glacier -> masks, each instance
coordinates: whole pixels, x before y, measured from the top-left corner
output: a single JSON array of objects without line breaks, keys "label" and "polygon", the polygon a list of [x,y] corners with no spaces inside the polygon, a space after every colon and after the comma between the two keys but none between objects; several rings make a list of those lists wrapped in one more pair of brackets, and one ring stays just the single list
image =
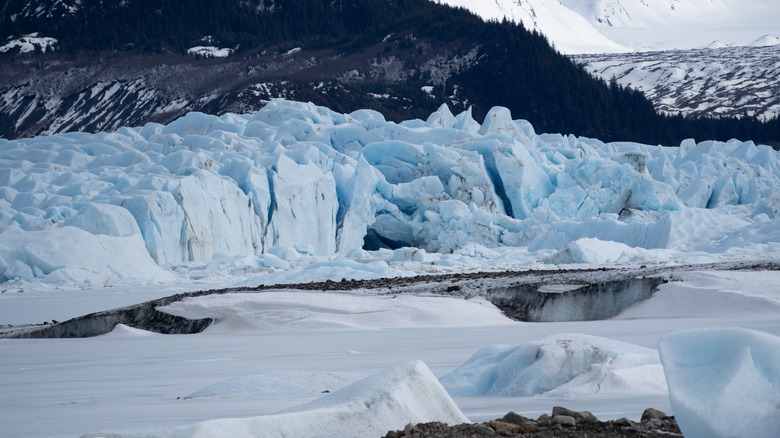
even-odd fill
[{"label": "glacier", "polygon": [[[501,255],[500,248],[525,248],[531,263],[628,263],[773,257],[780,249],[780,160],[772,147],[735,140],[724,142],[686,140],[676,148],[624,142],[611,143],[570,135],[536,133],[529,122],[513,119],[507,108],[493,108],[480,125],[468,111],[454,116],[445,105],[425,120],[389,122],[379,113],[366,109],[344,114],[306,103],[275,99],[257,113],[215,116],[193,112],[167,125],[153,123],[96,134],[70,133],[0,142],[0,282],[33,281],[48,284],[169,282],[175,276],[176,266],[261,256],[250,263],[280,267],[301,257],[366,261],[371,251],[397,250],[390,258],[431,260],[430,255],[460,252]],[[101,248],[100,254],[85,257],[80,248]],[[405,247],[419,249],[415,256]]]}]

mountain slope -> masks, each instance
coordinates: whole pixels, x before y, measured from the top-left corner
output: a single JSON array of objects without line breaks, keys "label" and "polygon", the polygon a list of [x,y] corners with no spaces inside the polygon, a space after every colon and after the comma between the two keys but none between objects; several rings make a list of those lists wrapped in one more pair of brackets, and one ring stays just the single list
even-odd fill
[{"label": "mountain slope", "polygon": [[500,21],[506,19],[523,24],[526,28],[543,33],[556,48],[564,53],[601,53],[624,52],[629,49],[599,33],[584,17],[560,3],[541,0],[499,0],[494,2],[467,0],[432,0],[438,3],[468,9],[484,19]]},{"label": "mountain slope", "polygon": [[[566,57],[551,48],[544,37],[513,23],[485,22],[470,13],[424,0],[282,0],[248,3],[229,0],[136,0],[74,3],[65,16],[25,15],[24,2],[9,1],[0,12],[0,21],[21,34],[47,29],[48,37],[57,38],[60,52],[0,54],[0,135],[10,138],[76,130],[96,131],[149,122],[168,122],[192,110],[211,113],[246,112],[261,108],[272,96],[309,101],[348,113],[359,107],[380,110],[393,120],[423,117],[444,102],[457,111],[471,107],[477,120],[483,118],[492,106],[508,107],[516,117],[529,120],[541,131],[571,133],[609,140],[628,140],[676,145],[686,137],[721,139],[742,138],[765,142],[780,139],[780,123],[762,125],[753,121],[738,121],[724,126],[658,117],[651,103],[639,93],[596,80]],[[222,59],[202,59],[204,53],[231,54]],[[66,3],[50,0],[52,10]]]},{"label": "mountain slope", "polygon": [[580,14],[602,34],[610,39],[634,50],[655,50],[688,49],[702,47],[716,40],[735,45],[746,45],[765,34],[774,34],[780,32],[777,26],[780,14],[776,4],[761,0],[677,0],[648,2],[644,0],[561,0],[562,4]]},{"label": "mountain slope", "polygon": [[604,55],[582,55],[574,57],[575,61],[582,63],[587,70],[607,80],[613,77],[623,86],[629,86],[645,93],[659,111],[670,114],[680,113],[686,116],[753,116],[768,120],[780,116],[780,45],[762,47],[727,47],[716,49],[652,52]]},{"label": "mountain slope", "polygon": [[716,40],[723,41],[727,44],[745,45],[766,34],[779,36],[777,24],[780,20],[780,10],[775,3],[762,0],[678,0],[660,1],[632,0],[566,0],[554,1],[532,0],[495,0],[490,2],[478,0],[432,0],[438,2],[466,8],[486,19],[492,20],[505,18],[522,22],[530,28],[540,31],[560,50],[567,54],[604,53],[651,50],[688,49],[702,47]]}]

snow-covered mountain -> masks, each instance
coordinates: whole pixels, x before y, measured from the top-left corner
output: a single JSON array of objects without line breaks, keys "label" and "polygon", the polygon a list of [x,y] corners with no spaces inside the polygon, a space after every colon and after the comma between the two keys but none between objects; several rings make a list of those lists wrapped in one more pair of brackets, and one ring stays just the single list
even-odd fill
[{"label": "snow-covered mountain", "polygon": [[568,0],[554,1],[532,0],[497,0],[489,2],[474,0],[433,0],[442,3],[464,7],[487,19],[509,19],[522,22],[525,26],[542,32],[558,49],[567,54],[599,53],[627,51],[683,49],[702,47],[716,40],[733,45],[746,45],[765,35],[779,36],[780,9],[773,2],[761,0],[679,0],[657,1],[635,0]]},{"label": "snow-covered mountain", "polygon": [[[658,110],[667,113],[709,117],[754,115],[763,118],[773,118],[780,110],[777,101],[780,90],[778,51],[763,48],[776,46],[780,41],[780,8],[764,0],[677,0],[648,2],[644,0],[499,0],[488,2],[469,0],[433,0],[437,2],[466,8],[485,19],[494,20],[508,19],[521,22],[527,27],[542,32],[558,50],[571,55],[589,71],[608,81],[614,76],[622,85],[643,91]],[[699,48],[725,50],[708,51]]]},{"label": "snow-covered mountain", "polygon": [[629,49],[601,34],[586,18],[557,1],[533,0],[499,0],[493,1],[471,0],[432,0],[438,3],[446,4],[467,9],[487,20],[501,20],[505,18],[517,22],[522,22],[527,29],[541,32],[547,37],[551,44],[564,53],[603,53],[624,52]]},{"label": "snow-covered mountain", "polygon": [[[669,114],[682,114],[688,116],[755,116],[765,120],[780,116],[780,45],[766,45],[760,48],[757,44],[750,47],[725,47],[688,50],[592,55],[578,55],[573,58],[592,73],[608,81],[614,77],[620,84],[642,91],[654,104],[657,110]],[[757,43],[772,41],[763,39]]]},{"label": "snow-covered mountain", "polygon": [[[283,267],[302,256],[370,259],[365,250],[391,249],[400,260],[424,258],[425,252],[453,255],[473,252],[498,255],[492,248],[511,247],[529,254],[520,258],[552,263],[696,260],[705,252],[709,260],[780,251],[780,155],[769,147],[734,141],[728,143],[684,141],[678,149],[625,143],[610,144],[572,136],[538,135],[527,121],[514,121],[506,108],[494,108],[480,126],[467,111],[455,117],[445,106],[425,120],[388,123],[381,114],[366,109],[343,115],[315,105],[276,100],[257,113],[217,117],[194,112],[167,125],[154,124],[97,134],[72,133],[0,142],[0,282],[19,280],[51,283],[170,280],[176,275],[166,267],[239,258],[256,267]],[[451,264],[444,255],[437,264]]]},{"label": "snow-covered mountain", "polygon": [[610,39],[634,50],[655,50],[686,49],[702,47],[717,39],[731,45],[746,45],[766,34],[777,34],[780,30],[777,25],[780,15],[776,4],[762,0],[677,0],[661,1],[629,0],[561,0],[563,4],[581,14],[601,33]]}]

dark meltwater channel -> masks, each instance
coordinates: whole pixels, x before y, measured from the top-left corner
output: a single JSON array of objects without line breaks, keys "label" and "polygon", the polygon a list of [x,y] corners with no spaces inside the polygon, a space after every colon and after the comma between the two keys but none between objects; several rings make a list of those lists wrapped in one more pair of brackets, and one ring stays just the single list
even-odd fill
[{"label": "dark meltwater channel", "polygon": [[54,324],[38,324],[0,329],[0,338],[66,338],[98,336],[110,332],[119,324],[163,334],[193,334],[202,332],[214,322],[213,318],[189,319],[163,312],[157,309],[185,298],[228,293],[262,293],[268,290],[298,290],[331,292],[364,290],[368,295],[442,295],[465,298],[481,296],[497,306],[507,317],[523,322],[554,322],[602,320],[615,317],[628,308],[652,297],[660,285],[674,279],[673,272],[698,269],[735,270],[780,269],[775,263],[734,263],[704,265],[663,266],[616,269],[599,268],[575,270],[562,269],[497,273],[451,274],[410,277],[331,281],[290,285],[266,285],[249,288],[233,288],[183,293],[126,307],[89,314]]},{"label": "dark meltwater channel", "polygon": [[521,321],[534,322],[553,322],[601,320],[614,317],[627,308],[639,302],[649,299],[666,280],[661,277],[644,277],[642,278],[632,278],[589,284],[547,284],[543,283],[520,285],[494,289],[487,292],[485,297],[504,312],[510,318]]},{"label": "dark meltwater channel", "polygon": [[54,324],[41,326],[13,334],[7,337],[20,338],[81,338],[97,336],[109,333],[119,324],[123,324],[135,328],[163,334],[192,334],[201,332],[213,322],[212,318],[198,319],[188,319],[159,311],[156,307],[165,305],[182,297],[178,296],[174,299],[168,297],[122,308],[94,313]]}]

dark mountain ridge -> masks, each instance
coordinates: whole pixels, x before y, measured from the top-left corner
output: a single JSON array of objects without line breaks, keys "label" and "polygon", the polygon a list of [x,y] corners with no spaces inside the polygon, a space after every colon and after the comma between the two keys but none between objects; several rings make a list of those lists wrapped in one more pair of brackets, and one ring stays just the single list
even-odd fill
[{"label": "dark mountain ridge", "polygon": [[[674,145],[687,138],[727,140],[734,137],[763,142],[780,141],[780,120],[761,122],[749,118],[699,119],[658,115],[643,94],[593,77],[550,47],[544,37],[513,23],[486,23],[464,10],[454,9],[425,0],[80,0],[38,0],[31,2],[11,0],[0,7],[0,39],[36,32],[59,40],[57,53],[0,54],[0,137],[15,138],[75,130],[97,131],[150,122],[168,122],[192,110],[213,113],[253,111],[273,97],[310,101],[346,113],[362,107],[379,110],[391,120],[425,117],[444,102],[457,112],[471,107],[478,120],[494,105],[509,107],[514,117],[527,119],[541,132],[560,132],[599,138],[606,141],[625,140]],[[188,47],[212,45],[233,50],[230,57],[205,59],[186,54]]]}]

